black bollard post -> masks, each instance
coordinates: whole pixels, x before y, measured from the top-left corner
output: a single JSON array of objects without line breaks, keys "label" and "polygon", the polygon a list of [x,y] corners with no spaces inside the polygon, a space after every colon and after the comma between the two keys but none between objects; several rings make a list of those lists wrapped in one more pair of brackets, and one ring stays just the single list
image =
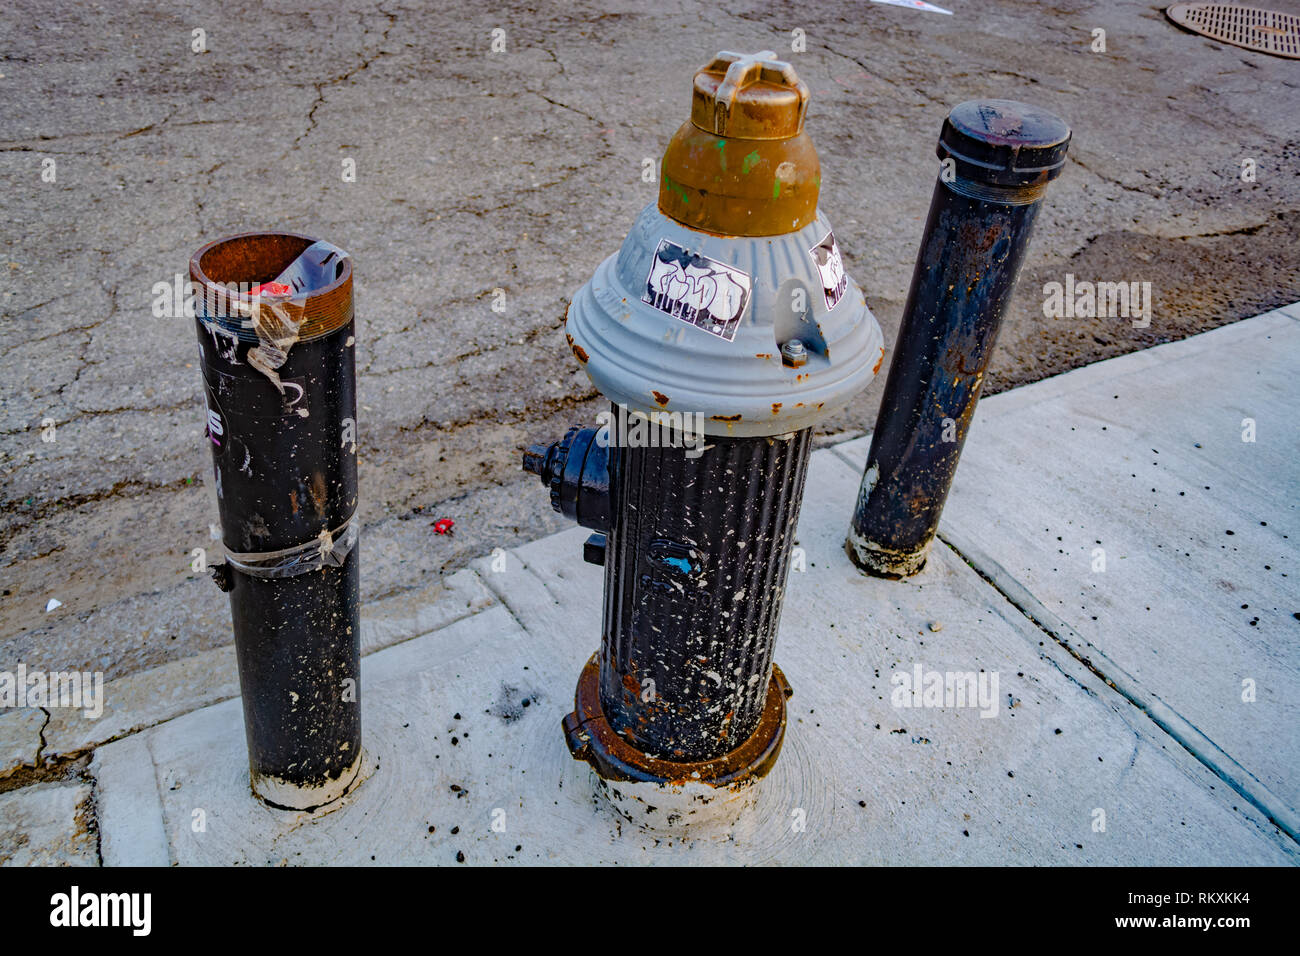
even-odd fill
[{"label": "black bollard post", "polygon": [[210,443],[227,562],[212,567],[215,581],[230,594],[253,791],[271,806],[308,811],[341,797],[355,783],[361,760],[359,681],[360,638],[357,503],[355,352],[351,260],[338,248],[289,233],[252,233],[219,240],[201,248],[191,260]]},{"label": "black bollard post", "polygon": [[846,552],[858,568],[877,577],[900,578],[917,573],[924,566],[978,399],[1006,306],[1011,295],[1048,182],[1062,170],[1071,133],[1063,121],[1042,109],[1007,100],[968,101],[954,108],[942,127],[937,152],[942,162],[847,541]]}]

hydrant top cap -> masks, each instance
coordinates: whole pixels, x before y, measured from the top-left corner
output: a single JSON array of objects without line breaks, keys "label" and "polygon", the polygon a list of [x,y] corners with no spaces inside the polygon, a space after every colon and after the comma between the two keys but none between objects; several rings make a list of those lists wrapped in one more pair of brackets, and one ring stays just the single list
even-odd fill
[{"label": "hydrant top cap", "polygon": [[722,51],[694,76],[691,121],[696,127],[723,137],[764,140],[793,138],[801,132],[810,94],[809,88],[798,76],[790,63],[778,59],[773,51],[745,54]]}]

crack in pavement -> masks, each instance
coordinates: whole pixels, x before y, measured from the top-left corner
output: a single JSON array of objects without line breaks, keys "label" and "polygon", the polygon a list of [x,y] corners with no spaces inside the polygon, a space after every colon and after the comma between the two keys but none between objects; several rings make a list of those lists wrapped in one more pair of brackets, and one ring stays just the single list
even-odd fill
[{"label": "crack in pavement", "polygon": [[[299,146],[301,142],[317,128],[316,112],[325,102],[325,89],[349,81],[356,75],[368,69],[374,62],[392,53],[382,49],[397,21],[397,16],[384,10],[382,5],[377,4],[375,9],[388,19],[388,25],[383,31],[376,50],[371,53],[361,52],[362,62],[358,65],[338,76],[313,84],[316,90],[316,99],[307,112],[307,128],[295,138],[290,148],[282,155],[281,160]],[[359,10],[358,15],[362,20],[364,30],[363,39],[371,33],[370,29],[364,27],[364,18]]]}]

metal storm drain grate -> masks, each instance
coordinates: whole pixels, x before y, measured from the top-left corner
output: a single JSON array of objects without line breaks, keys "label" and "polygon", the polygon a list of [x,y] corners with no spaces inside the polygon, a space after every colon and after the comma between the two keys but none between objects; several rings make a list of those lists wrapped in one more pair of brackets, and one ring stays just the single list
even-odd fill
[{"label": "metal storm drain grate", "polygon": [[1300,16],[1258,8],[1217,3],[1177,3],[1167,8],[1166,14],[1173,22],[1194,32],[1234,45],[1278,56],[1300,59]]}]

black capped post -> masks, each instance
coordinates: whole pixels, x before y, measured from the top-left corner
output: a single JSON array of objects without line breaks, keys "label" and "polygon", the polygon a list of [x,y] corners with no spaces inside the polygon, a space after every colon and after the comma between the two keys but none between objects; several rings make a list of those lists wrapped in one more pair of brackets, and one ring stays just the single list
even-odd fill
[{"label": "black capped post", "polygon": [[937,149],[941,165],[846,545],[848,556],[859,569],[876,577],[901,578],[917,573],[924,566],[980,393],[1005,309],[1010,298],[1047,185],[1063,168],[1071,132],[1064,122],[1047,111],[1012,101],[997,99],[959,104],[944,122]]}]

